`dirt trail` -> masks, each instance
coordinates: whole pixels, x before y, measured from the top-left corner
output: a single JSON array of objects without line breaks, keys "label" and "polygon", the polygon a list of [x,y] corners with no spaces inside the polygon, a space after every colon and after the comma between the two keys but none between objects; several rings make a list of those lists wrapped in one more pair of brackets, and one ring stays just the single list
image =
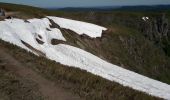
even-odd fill
[{"label": "dirt trail", "polygon": [[4,50],[0,49],[0,60],[4,60],[9,66],[5,69],[12,71],[15,74],[25,78],[26,79],[33,81],[38,84],[39,89],[40,93],[41,92],[43,96],[47,98],[47,100],[81,100],[79,96],[76,96],[69,91],[68,91],[64,89],[59,86],[55,86],[57,85],[53,82],[46,79],[31,69],[27,67],[23,64],[19,62],[13,57],[6,52]]}]

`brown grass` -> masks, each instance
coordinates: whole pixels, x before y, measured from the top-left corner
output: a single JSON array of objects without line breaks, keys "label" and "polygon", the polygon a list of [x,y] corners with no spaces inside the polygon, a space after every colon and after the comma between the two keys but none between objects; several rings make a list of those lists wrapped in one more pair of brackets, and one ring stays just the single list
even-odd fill
[{"label": "brown grass", "polygon": [[40,73],[51,80],[56,82],[60,84],[62,84],[63,87],[72,91],[72,92],[77,94],[81,96],[81,97],[85,97],[88,100],[113,100],[151,100],[160,99],[148,95],[144,93],[133,90],[127,87],[123,87],[123,86],[113,82],[107,80],[87,72],[82,70],[70,67],[65,66],[55,62],[42,57],[38,57],[32,54],[28,53],[28,52],[17,47],[2,41],[0,41],[0,46],[5,48],[8,52],[21,62]]}]

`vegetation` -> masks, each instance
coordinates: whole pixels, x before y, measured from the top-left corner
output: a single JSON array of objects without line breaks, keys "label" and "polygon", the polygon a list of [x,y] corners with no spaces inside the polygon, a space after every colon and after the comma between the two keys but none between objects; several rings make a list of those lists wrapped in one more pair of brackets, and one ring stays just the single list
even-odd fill
[{"label": "vegetation", "polygon": [[7,11],[16,11],[21,13],[17,14],[19,15],[14,17],[24,18],[22,19],[36,18],[40,18],[44,16],[45,9],[44,11],[44,9],[36,8],[38,7],[33,7],[25,5],[10,4],[6,3],[0,3],[0,8],[2,8],[6,10]]},{"label": "vegetation", "polygon": [[[170,57],[168,56],[170,52],[170,43],[166,41],[162,41],[160,44],[152,40],[145,36],[141,29],[144,22],[142,19],[143,16],[149,16],[150,20],[154,20],[162,14],[162,12],[136,12],[129,11],[123,12],[119,11],[97,12],[71,12],[53,11],[49,11],[42,9],[31,7],[25,6],[13,5],[12,7],[7,4],[0,4],[0,6],[10,11],[14,11],[27,12],[24,16],[31,15],[27,18],[38,17],[44,17],[45,15],[49,15],[69,18],[93,23],[101,25],[107,27],[108,31],[104,32],[103,37],[101,38],[92,39],[86,36],[80,36],[70,30],[62,29],[62,32],[67,40],[67,44],[75,46],[83,49],[94,54],[103,59],[107,61],[138,73],[155,79],[166,83],[170,84]],[[0,41],[0,46],[6,48],[8,52],[21,62],[24,63],[46,77],[58,83],[62,84],[66,88],[81,96],[91,100],[108,100],[112,99],[125,100],[135,100],[141,99],[145,100],[152,99],[158,99],[139,92],[131,89],[127,87],[124,87],[116,83],[103,79],[100,77],[91,74],[85,71],[70,67],[67,67],[58,63],[46,59],[42,57],[38,57],[10,44]],[[169,20],[170,24],[170,14],[165,12],[166,16]],[[164,47],[162,49],[162,43]]]},{"label": "vegetation", "polygon": [[90,52],[107,61],[125,68],[136,72],[141,74],[155,79],[163,82],[170,83],[170,76],[169,71],[170,73],[170,68],[169,57],[167,56],[166,55],[162,49],[157,47],[153,42],[147,39],[141,34],[137,31],[133,29],[125,27],[115,26],[114,25],[113,32],[111,33],[105,33],[102,38],[92,39],[88,37],[84,37],[80,36],[73,32],[68,30],[62,31],[67,40],[67,44],[73,45]]},{"label": "vegetation", "polygon": [[36,56],[20,48],[8,43],[4,42],[1,39],[0,41],[0,46],[2,47],[19,61],[29,67],[40,73],[49,79],[56,82],[57,84],[61,84],[62,86],[63,87],[70,90],[74,93],[78,94],[82,97],[86,98],[88,100],[110,100],[114,99],[119,100],[153,100],[160,99],[148,95],[144,93],[133,90],[132,89],[127,87],[123,87],[122,85],[112,82],[97,76],[82,70],[70,67],[65,66],[55,62],[55,61],[48,60],[45,58]]},{"label": "vegetation", "polygon": [[31,81],[24,79],[18,76],[13,74],[12,72],[5,69],[7,66],[11,66],[3,63],[5,62],[0,61],[0,100],[43,100],[43,98],[39,92],[38,90],[37,92],[37,87],[35,83]]}]

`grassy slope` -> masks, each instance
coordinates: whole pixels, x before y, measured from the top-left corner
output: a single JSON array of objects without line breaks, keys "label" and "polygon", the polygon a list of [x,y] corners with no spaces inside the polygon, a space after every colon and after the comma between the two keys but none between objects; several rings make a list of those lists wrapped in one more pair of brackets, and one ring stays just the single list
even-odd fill
[{"label": "grassy slope", "polygon": [[[84,49],[108,61],[139,73],[170,84],[170,68],[169,58],[165,55],[163,51],[157,47],[150,41],[145,38],[136,30],[139,27],[137,23],[139,22],[142,16],[156,16],[160,13],[150,13],[128,12],[120,12],[116,11],[112,12],[99,12],[95,13],[89,12],[84,13],[80,12],[67,12],[55,11],[57,12],[43,10],[31,7],[32,8],[26,7],[22,7],[15,5],[12,6],[16,8],[14,10],[18,10],[22,12],[27,12],[27,15],[31,15],[31,17],[42,17],[45,15],[53,15],[75,19],[94,23],[102,25],[108,27],[113,31],[106,33],[102,39],[95,39],[95,40],[87,38],[82,38],[72,32],[69,32],[72,36],[68,34],[64,33],[64,35],[68,40],[70,45],[73,45]],[[90,99],[94,95],[94,99],[100,98],[103,99],[108,99],[112,98],[119,99],[147,99],[145,98],[155,99],[148,96],[127,88],[124,92],[123,87],[119,85],[100,78],[86,72],[76,69],[68,68],[50,61],[46,60],[43,58],[38,58],[33,56],[26,57],[25,53],[18,49],[14,49],[11,53],[19,59],[21,57],[24,63],[28,61],[36,65],[36,70],[37,70],[49,77],[51,77],[55,80],[66,83],[70,83],[71,85],[69,88],[80,95]],[[11,5],[10,9],[8,4],[0,4],[0,6],[3,5],[4,8],[11,10]],[[11,48],[11,46],[7,46],[7,48]],[[40,11],[40,14],[36,13]],[[37,58],[38,60],[33,61]],[[81,78],[77,76],[82,76]],[[74,85],[72,84],[77,83]]]},{"label": "grassy slope", "polygon": [[33,7],[25,5],[10,4],[6,3],[1,3],[0,1],[0,8],[2,8],[6,10],[7,11],[15,11],[19,12],[17,11],[21,12],[19,16],[16,17],[27,18],[36,18],[34,17],[39,18],[44,16],[45,9],[44,11],[44,9],[36,8],[38,7]]},{"label": "grassy slope", "polygon": [[133,90],[127,87],[123,87],[123,86],[118,84],[114,82],[111,82],[107,80],[92,74],[85,71],[74,68],[68,67],[55,62],[56,61],[47,60],[46,58],[38,57],[20,48],[10,44],[2,41],[1,39],[0,41],[0,46],[7,49],[5,49],[5,50],[19,61],[29,67],[40,73],[45,77],[55,82],[57,82],[57,84],[61,84],[63,88],[69,89],[70,90],[74,93],[75,93],[88,100],[135,100],[156,100],[160,98],[157,98],[153,97],[141,92]]},{"label": "grassy slope", "polygon": [[37,86],[34,82],[24,79],[19,76],[14,74],[10,71],[6,70],[5,67],[10,66],[6,64],[2,64],[5,62],[0,61],[0,100],[44,100],[39,91],[37,91],[38,87]]}]

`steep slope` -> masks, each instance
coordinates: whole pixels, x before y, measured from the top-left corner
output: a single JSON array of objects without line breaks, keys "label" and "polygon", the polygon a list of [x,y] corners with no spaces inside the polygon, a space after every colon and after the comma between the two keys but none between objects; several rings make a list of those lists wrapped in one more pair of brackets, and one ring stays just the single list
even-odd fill
[{"label": "steep slope", "polygon": [[[161,47],[169,47],[165,45],[165,42],[163,45],[159,43],[156,40],[155,42],[150,40],[145,36],[146,32],[142,32],[141,28],[143,29],[145,26],[149,30],[153,28],[150,28],[155,26],[155,24],[152,26],[148,26],[148,24],[153,23],[153,22],[160,19],[162,15],[162,13],[166,13],[166,18],[170,19],[169,14],[165,12],[151,12],[147,13],[143,12],[124,12],[115,11],[111,12],[66,12],[68,13],[64,12],[59,16],[65,16],[63,17],[69,18],[76,19],[88,22],[92,22],[97,24],[100,25],[107,26],[108,30],[108,32],[104,32],[102,38],[95,39],[91,39],[86,37],[81,37],[70,31],[68,32],[69,34],[62,32],[69,43],[71,45],[81,48],[98,56],[99,57],[112,63],[123,67],[124,68],[128,69],[157,80],[170,84],[170,65],[169,61],[170,59]],[[145,16],[149,16],[149,20],[145,21],[141,18]],[[53,14],[57,16],[58,16],[57,12]],[[151,34],[149,31],[148,35],[152,35],[152,30]],[[168,49],[164,50],[168,52]],[[168,37],[169,35],[169,31],[168,31]]]},{"label": "steep slope", "polygon": [[[50,59],[65,65],[79,68],[100,76],[109,80],[117,82],[125,86],[127,86],[140,91],[145,92],[154,96],[161,97],[161,98],[170,99],[170,86],[167,84],[151,79],[133,72],[124,69],[118,66],[109,63],[85,51],[75,47],[64,44],[53,45],[52,46],[51,41],[53,38],[57,40],[66,41],[66,40],[63,36],[61,31],[59,29],[50,27],[51,23],[50,22],[47,18],[42,18],[44,19],[31,19],[27,21],[26,22],[20,19],[13,19],[0,22],[0,26],[3,27],[0,31],[1,35],[0,38],[5,41],[10,42],[14,44],[32,52],[38,55],[39,55],[38,51],[39,52],[43,53],[46,57]],[[78,33],[76,34],[87,34],[85,35],[92,37],[90,38],[98,37],[102,36],[102,30],[106,30],[107,29],[96,25],[65,19],[61,22],[58,22],[57,17],[48,17],[61,27],[64,28],[72,30],[73,31]],[[70,27],[71,25],[73,26],[75,25],[76,27]],[[78,27],[77,25],[79,25],[79,29],[75,28]],[[92,27],[87,27],[86,25],[90,26]],[[93,31],[91,30],[89,29],[93,29]],[[66,21],[65,23],[63,22]]]}]

